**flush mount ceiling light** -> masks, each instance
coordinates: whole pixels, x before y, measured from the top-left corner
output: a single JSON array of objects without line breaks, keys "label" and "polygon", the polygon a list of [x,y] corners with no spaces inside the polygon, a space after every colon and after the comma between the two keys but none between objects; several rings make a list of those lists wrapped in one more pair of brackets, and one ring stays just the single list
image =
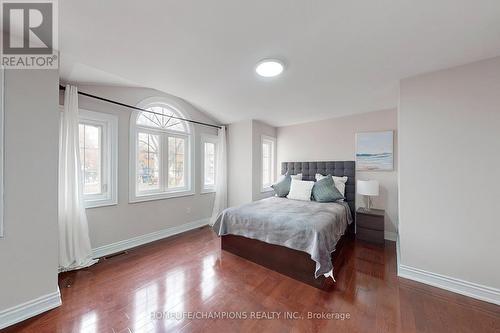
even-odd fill
[{"label": "flush mount ceiling light", "polygon": [[275,59],[262,59],[257,65],[255,69],[256,73],[260,76],[265,77],[274,77],[279,75],[283,72],[284,66],[282,61]]}]

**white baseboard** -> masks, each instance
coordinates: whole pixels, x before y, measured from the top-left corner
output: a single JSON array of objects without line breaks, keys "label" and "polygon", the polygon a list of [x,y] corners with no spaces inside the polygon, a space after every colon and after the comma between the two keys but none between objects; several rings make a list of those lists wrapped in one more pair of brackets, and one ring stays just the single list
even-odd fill
[{"label": "white baseboard", "polygon": [[495,304],[500,305],[500,289],[489,287],[455,278],[434,273],[400,264],[398,266],[398,276],[426,284],[453,292],[484,301]]},{"label": "white baseboard", "polygon": [[151,233],[120,241],[118,242],[98,247],[93,250],[93,258],[98,258],[115,253],[123,251],[145,244],[161,239],[182,233],[191,230],[205,226],[209,224],[209,218],[207,218],[176,226],[161,230]]},{"label": "white baseboard", "polygon": [[400,241],[399,234],[397,234],[396,241],[396,258],[397,270],[397,274],[399,277],[399,272],[401,256],[400,245]]},{"label": "white baseboard", "polygon": [[387,240],[393,241],[397,241],[397,236],[398,236],[397,232],[385,231],[384,234],[384,239]]},{"label": "white baseboard", "polygon": [[40,297],[21,304],[15,306],[5,310],[0,311],[0,329],[7,327],[32,317],[57,307],[62,304],[59,287],[57,291]]},{"label": "white baseboard", "polygon": [[[200,220],[169,228],[148,234],[121,241],[93,249],[93,258],[99,258],[111,254],[123,251],[138,246],[161,239],[182,233],[191,230],[208,225],[209,218]],[[49,294],[13,307],[5,310],[0,311],[0,329],[4,328],[32,317],[57,307],[62,304],[59,288],[56,292]]]}]

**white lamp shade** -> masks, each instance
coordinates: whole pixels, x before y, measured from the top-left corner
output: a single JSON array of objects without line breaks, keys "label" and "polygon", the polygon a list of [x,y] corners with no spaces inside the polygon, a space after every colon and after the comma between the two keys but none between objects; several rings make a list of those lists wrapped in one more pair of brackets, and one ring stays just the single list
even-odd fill
[{"label": "white lamp shade", "polygon": [[374,196],[378,196],[379,194],[379,182],[376,180],[358,180],[357,183],[357,192],[362,195]]}]

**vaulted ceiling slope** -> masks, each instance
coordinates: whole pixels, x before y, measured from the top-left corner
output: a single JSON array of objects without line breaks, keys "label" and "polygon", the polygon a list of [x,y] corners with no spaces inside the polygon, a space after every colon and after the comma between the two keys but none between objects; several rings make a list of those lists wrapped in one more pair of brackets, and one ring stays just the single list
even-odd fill
[{"label": "vaulted ceiling slope", "polygon": [[[78,83],[150,87],[179,96],[224,123],[253,118],[278,126],[394,107],[398,101],[398,79],[500,55],[500,0],[406,0],[348,1],[326,0],[317,1],[269,0],[236,1],[160,0],[139,1],[133,0],[59,0],[61,67],[61,79]],[[255,76],[254,68],[258,60],[270,57],[283,59],[287,67],[281,77],[265,79]]]}]

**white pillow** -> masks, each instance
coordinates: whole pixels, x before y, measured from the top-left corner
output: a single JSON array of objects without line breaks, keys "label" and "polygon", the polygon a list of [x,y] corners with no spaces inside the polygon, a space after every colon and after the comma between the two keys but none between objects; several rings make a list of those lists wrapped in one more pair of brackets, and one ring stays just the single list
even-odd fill
[{"label": "white pillow", "polygon": [[291,184],[290,191],[288,195],[287,196],[288,199],[300,200],[305,201],[310,201],[311,199],[311,193],[315,182],[313,181],[305,181],[294,179],[292,179]]},{"label": "white pillow", "polygon": [[348,179],[348,177],[346,176],[340,177],[332,176],[335,186],[344,197],[345,197],[345,185]]},{"label": "white pillow", "polygon": [[[347,175],[342,177],[332,176],[335,186],[344,197],[345,197],[345,185],[348,179]],[[327,177],[318,173],[315,176],[316,181],[320,180]]]}]

